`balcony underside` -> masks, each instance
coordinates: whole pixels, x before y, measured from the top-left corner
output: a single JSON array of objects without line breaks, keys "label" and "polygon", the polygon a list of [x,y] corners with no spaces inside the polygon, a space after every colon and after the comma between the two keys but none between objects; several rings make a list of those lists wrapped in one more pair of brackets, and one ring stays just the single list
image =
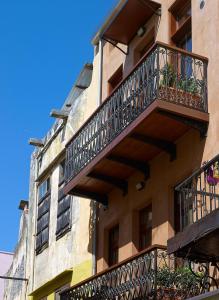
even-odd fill
[{"label": "balcony underside", "polygon": [[129,125],[86,166],[71,180],[65,185],[65,193],[93,199],[107,205],[107,195],[115,188],[119,188],[124,196],[128,191],[128,185],[127,180],[134,172],[139,171],[142,173],[142,180],[147,179],[150,175],[150,168],[148,162],[164,150],[169,156],[171,161],[177,157],[177,152],[175,144],[176,140],[186,133],[189,129],[193,128],[200,131],[203,136],[206,132],[208,121],[208,114],[200,111],[164,101],[156,100]]},{"label": "balcony underside", "polygon": [[177,235],[168,241],[168,253],[173,253],[179,257],[185,257],[192,260],[203,261],[215,262],[219,262],[219,210],[217,209],[197,222],[188,226],[181,232],[176,234]]}]

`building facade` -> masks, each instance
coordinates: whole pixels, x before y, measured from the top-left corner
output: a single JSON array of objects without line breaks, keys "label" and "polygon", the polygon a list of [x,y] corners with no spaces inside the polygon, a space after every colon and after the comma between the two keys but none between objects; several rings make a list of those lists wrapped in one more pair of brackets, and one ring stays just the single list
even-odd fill
[{"label": "building facade", "polygon": [[12,299],[16,300],[25,299],[27,291],[28,281],[26,277],[27,255],[27,248],[28,226],[28,201],[21,201],[19,207],[22,212],[20,219],[20,226],[19,231],[18,242],[13,255],[13,262],[11,259],[10,267],[7,273],[7,277],[10,279],[5,280],[4,296],[2,299],[6,300]]},{"label": "building facade", "polygon": [[219,86],[216,76],[219,65],[218,59],[219,45],[217,33],[219,26],[219,1],[181,0],[150,1],[129,0],[120,1],[94,38],[92,42],[101,55],[101,103],[95,112],[83,125],[66,146],[66,182],[63,192],[90,198],[99,203],[97,207],[96,275],[62,293],[62,299],[190,299],[218,299],[218,269],[219,251],[218,234],[219,223],[218,219],[219,145],[219,105],[217,101]]},{"label": "building facade", "polygon": [[[3,252],[5,251],[0,251],[0,276],[6,276],[6,272],[7,273],[10,266],[12,262],[13,258],[13,253]],[[5,283],[3,278],[1,278],[0,281],[0,299],[3,299]]]},{"label": "building facade", "polygon": [[84,66],[61,109],[51,112],[51,116],[55,117],[56,121],[45,137],[37,142],[32,139],[31,144],[36,146],[31,158],[30,169],[30,177],[28,209],[23,210],[21,221],[19,239],[12,264],[7,276],[12,277],[7,280],[4,295],[5,300],[27,299],[38,300],[44,299],[55,300],[60,299],[59,294],[62,290],[94,274],[93,265],[93,245],[92,234],[94,223],[93,204],[89,199],[85,200],[75,196],[66,196],[63,192],[65,169],[65,145],[96,107],[98,75],[95,71],[98,58],[97,56],[92,64],[88,63]]},{"label": "building facade", "polygon": [[27,243],[26,276],[28,280],[26,295],[35,300],[50,299],[163,299],[181,300],[186,299],[218,299],[219,295],[219,213],[219,104],[217,100],[219,89],[217,74],[219,66],[219,44],[218,40],[219,16],[219,0],[121,0],[93,39],[94,53],[94,64],[85,66],[61,110],[53,113],[58,119],[44,140],[34,142],[39,146],[32,155],[31,166]]}]

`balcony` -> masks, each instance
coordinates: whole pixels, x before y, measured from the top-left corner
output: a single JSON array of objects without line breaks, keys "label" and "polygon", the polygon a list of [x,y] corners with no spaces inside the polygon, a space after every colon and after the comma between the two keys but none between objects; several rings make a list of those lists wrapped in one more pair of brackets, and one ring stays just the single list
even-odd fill
[{"label": "balcony", "polygon": [[172,161],[177,157],[175,141],[191,128],[200,131],[201,136],[205,136],[208,124],[207,91],[207,59],[189,52],[158,42],[148,52],[134,68],[131,73],[127,76],[86,122],[73,137],[66,147],[66,180],[65,193],[93,199],[107,206],[109,192],[116,187],[125,195],[128,191],[128,179],[136,170],[142,172],[146,180],[149,176],[150,170],[148,162],[162,151],[168,153]]},{"label": "balcony", "polygon": [[168,253],[174,253],[180,257],[185,257],[196,260],[215,263],[219,263],[219,181],[219,155],[218,155],[210,161],[204,164],[202,168],[198,170],[176,188],[179,201],[180,223],[181,231],[174,237],[168,241]]},{"label": "balcony", "polygon": [[178,300],[186,299],[217,289],[218,274],[207,264],[196,264],[190,261],[180,259],[167,255],[165,247],[155,245],[136,255],[80,283],[61,293],[61,300],[98,299],[118,299],[122,300],[135,299]]}]

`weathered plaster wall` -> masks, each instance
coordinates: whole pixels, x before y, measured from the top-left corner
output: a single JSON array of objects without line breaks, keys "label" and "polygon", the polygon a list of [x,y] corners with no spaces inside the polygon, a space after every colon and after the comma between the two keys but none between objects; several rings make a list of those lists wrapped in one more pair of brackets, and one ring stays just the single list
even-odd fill
[{"label": "weathered plaster wall", "polygon": [[[11,253],[0,251],[0,275],[5,276],[8,271],[12,262],[13,258],[13,253]],[[3,298],[4,293],[4,289],[7,285],[7,282],[5,280],[1,279],[0,280],[0,300],[4,299]]]},{"label": "weathered plaster wall", "polygon": [[[27,210],[22,213],[20,221],[20,226],[18,243],[16,248],[14,252],[13,261],[9,270],[7,273],[7,276],[11,277],[26,278],[26,265],[27,245],[28,223],[28,212]],[[23,281],[13,280],[6,280],[5,283],[4,300],[16,300],[25,299],[26,290],[27,286],[27,282]]]},{"label": "weathered plaster wall", "polygon": [[[32,295],[32,299],[39,299],[43,296],[48,296],[48,299],[54,299],[54,290],[61,286],[61,281],[55,279],[66,270],[73,269],[71,278],[67,277],[67,279],[63,277],[63,282],[73,284],[91,275],[92,269],[92,247],[90,221],[91,208],[90,200],[76,197],[72,197],[71,216],[71,230],[61,238],[57,240],[55,235],[56,229],[57,211],[59,172],[59,163],[63,157],[57,160],[63,151],[67,142],[76,132],[94,110],[97,106],[98,84],[98,55],[94,57],[92,78],[90,86],[76,97],[71,94],[75,91],[72,90],[68,97],[67,102],[72,104],[69,112],[69,116],[66,124],[49,146],[44,149],[35,152],[32,157],[31,169],[30,192],[30,231],[28,239],[29,251],[31,254],[28,260],[29,279],[28,294],[32,294],[33,291],[38,291]],[[51,178],[51,193],[50,216],[49,239],[49,246],[41,253],[35,256],[34,252],[35,242],[35,227],[37,211],[37,189],[38,183],[35,182],[36,178],[44,174],[42,180],[48,176]],[[47,135],[47,142],[63,123],[60,120],[50,131]],[[37,168],[40,157],[41,163],[39,171]],[[51,281],[51,284],[46,284]]]}]

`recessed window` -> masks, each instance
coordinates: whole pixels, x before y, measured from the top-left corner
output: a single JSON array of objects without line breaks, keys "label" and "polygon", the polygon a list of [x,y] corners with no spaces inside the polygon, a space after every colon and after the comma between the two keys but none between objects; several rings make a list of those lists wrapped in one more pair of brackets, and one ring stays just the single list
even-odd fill
[{"label": "recessed window", "polygon": [[60,300],[61,298],[60,293],[62,293],[62,292],[70,287],[70,284],[67,284],[61,287],[55,291],[55,300]]},{"label": "recessed window", "polygon": [[181,7],[175,15],[176,15],[176,20],[178,23],[178,27],[180,27],[190,16],[191,18],[191,3],[190,1],[186,1],[184,0]]},{"label": "recessed window", "polygon": [[65,176],[65,160],[64,160],[60,163],[59,168],[59,184],[62,184],[64,182]]},{"label": "recessed window", "polygon": [[36,252],[37,254],[41,252],[44,248],[48,246],[49,238],[49,226],[50,206],[50,178],[49,178],[43,182],[39,185],[38,192],[38,208],[37,223],[36,244]]},{"label": "recessed window", "polygon": [[139,39],[140,41],[135,50],[134,51],[134,64],[136,64],[149,50],[153,45],[155,41],[155,28],[153,28],[148,32],[147,33],[144,37]]},{"label": "recessed window", "polygon": [[108,265],[111,266],[118,263],[118,259],[119,245],[119,225],[117,225],[115,226],[109,230],[109,248],[108,261]]},{"label": "recessed window", "polygon": [[43,198],[50,190],[50,178],[48,178],[48,179],[44,181],[44,182],[39,185],[39,190],[38,188],[39,192],[38,194],[39,200]]},{"label": "recessed window", "polygon": [[123,66],[121,65],[118,69],[108,81],[108,94],[112,94],[111,93],[119,84],[122,81],[123,77]]},{"label": "recessed window", "polygon": [[152,245],[152,205],[150,205],[145,208],[139,211],[139,249],[140,251]]},{"label": "recessed window", "polygon": [[191,26],[192,22],[191,7],[191,0],[176,0],[174,4],[171,6],[170,11],[172,15],[172,23],[171,21],[172,27],[172,39],[177,46],[183,49],[188,51],[192,51],[192,43]]}]

